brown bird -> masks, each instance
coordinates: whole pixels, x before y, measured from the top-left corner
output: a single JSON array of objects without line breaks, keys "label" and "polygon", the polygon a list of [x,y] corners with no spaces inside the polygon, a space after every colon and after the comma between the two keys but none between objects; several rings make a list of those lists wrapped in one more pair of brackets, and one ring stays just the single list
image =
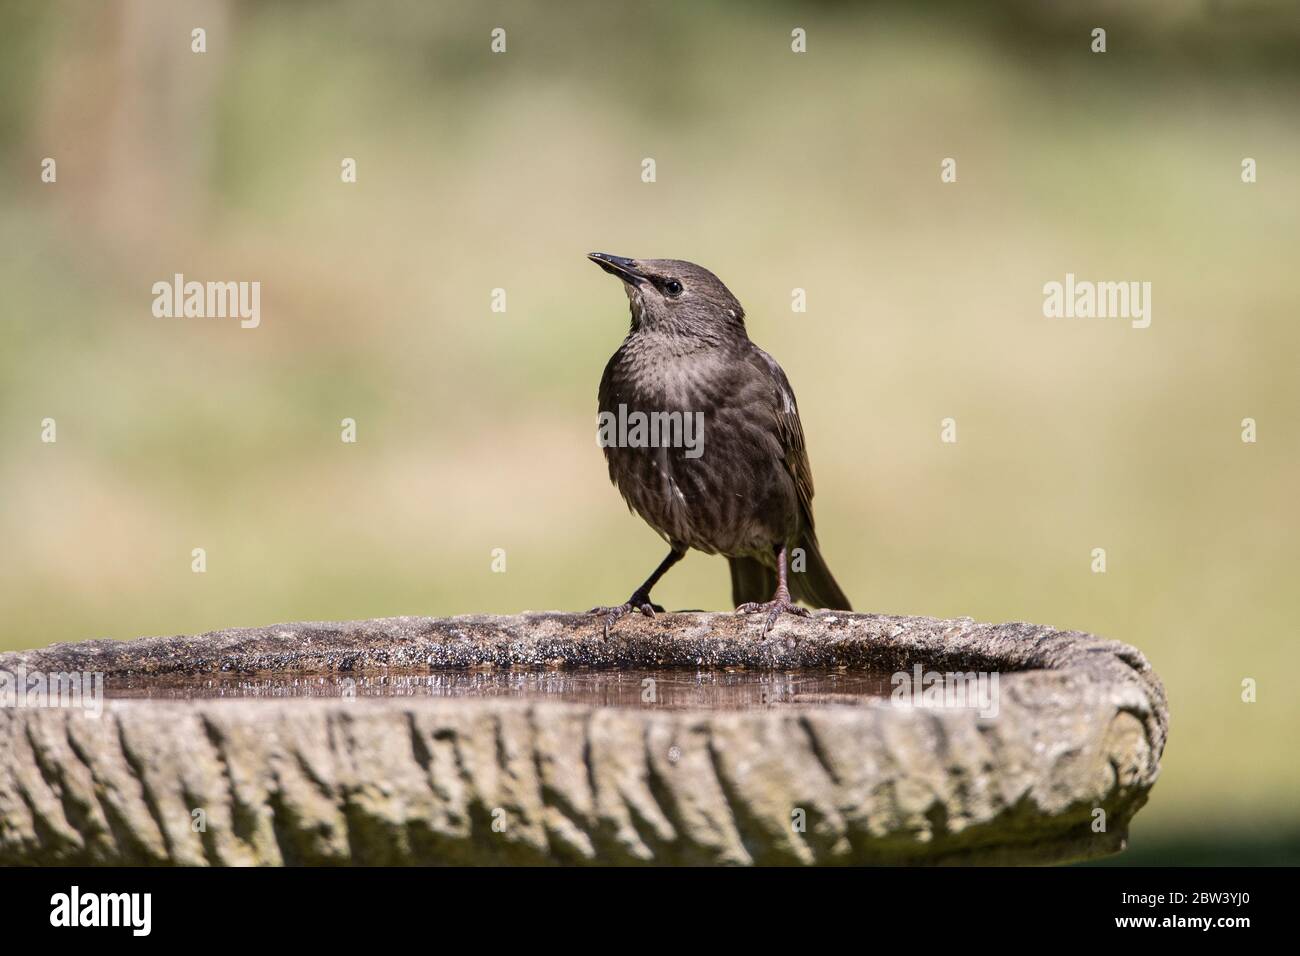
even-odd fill
[{"label": "brown bird", "polygon": [[612,480],[630,507],[670,544],[670,554],[624,604],[591,610],[605,616],[605,629],[633,609],[649,616],[664,609],[651,602],[650,589],[690,548],[727,557],[730,563],[733,601],[739,612],[764,612],[764,636],[782,613],[809,615],[792,597],[817,607],[852,610],[822,557],[815,534],[812,509],[813,483],[795,397],[786,376],[774,359],[748,339],[742,305],[715,275],[701,266],[678,260],[636,260],[595,252],[588,258],[622,281],[630,306],[632,327],[606,366],[598,391],[600,438]]}]

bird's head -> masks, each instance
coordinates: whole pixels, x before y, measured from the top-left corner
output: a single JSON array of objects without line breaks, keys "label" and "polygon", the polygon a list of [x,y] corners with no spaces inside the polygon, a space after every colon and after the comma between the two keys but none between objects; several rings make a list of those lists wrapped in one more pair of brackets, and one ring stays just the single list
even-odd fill
[{"label": "bird's head", "polygon": [[622,281],[630,304],[633,329],[691,336],[713,340],[744,334],[744,312],[740,303],[721,281],[709,270],[688,261],[665,259],[630,259],[603,253],[590,253],[587,258]]}]

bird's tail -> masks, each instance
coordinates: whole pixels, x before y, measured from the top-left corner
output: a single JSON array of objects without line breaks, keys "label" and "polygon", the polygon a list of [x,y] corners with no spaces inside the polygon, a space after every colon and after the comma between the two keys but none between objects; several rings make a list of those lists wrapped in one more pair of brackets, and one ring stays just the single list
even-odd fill
[{"label": "bird's tail", "polygon": [[802,536],[797,547],[803,549],[804,567],[802,571],[797,570],[797,560],[792,560],[788,579],[792,596],[812,607],[848,611],[852,610],[851,603],[836,581],[820,552],[816,538],[809,530]]},{"label": "bird's tail", "polygon": [[[806,532],[796,546],[803,554],[791,552],[788,582],[793,597],[813,607],[848,611],[852,610],[849,600],[839,586],[821,554],[815,536]],[[755,558],[730,558],[730,564],[734,605],[751,602],[763,602],[771,599],[777,588],[777,572]]]},{"label": "bird's tail", "polygon": [[756,558],[742,557],[729,558],[732,584],[733,606],[754,602],[764,602],[771,599],[777,587],[777,575],[775,570],[767,567]]}]

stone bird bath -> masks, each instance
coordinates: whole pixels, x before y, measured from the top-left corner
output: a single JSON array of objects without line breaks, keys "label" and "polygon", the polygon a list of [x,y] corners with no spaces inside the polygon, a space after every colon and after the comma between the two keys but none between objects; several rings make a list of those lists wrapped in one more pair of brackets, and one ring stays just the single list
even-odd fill
[{"label": "stone bird bath", "polygon": [[[1156,778],[1168,727],[1165,691],[1142,654],[1124,644],[1042,626],[823,612],[809,619],[785,618],[761,641],[754,622],[728,614],[678,613],[621,621],[606,641],[599,622],[582,615],[551,613],[291,624],[122,642],[101,640],[0,655],[0,674],[99,673],[107,696],[100,717],[70,707],[0,706],[0,864],[821,864],[1054,863],[1115,853]],[[929,672],[996,675],[996,711],[895,698],[895,675]]]}]

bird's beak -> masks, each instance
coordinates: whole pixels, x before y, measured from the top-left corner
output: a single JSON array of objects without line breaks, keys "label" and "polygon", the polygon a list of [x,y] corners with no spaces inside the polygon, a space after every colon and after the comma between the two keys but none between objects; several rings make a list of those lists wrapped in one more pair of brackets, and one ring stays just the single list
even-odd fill
[{"label": "bird's beak", "polygon": [[603,253],[589,253],[588,258],[607,272],[618,277],[624,281],[633,285],[638,285],[645,281],[644,276],[637,270],[635,260]]}]

